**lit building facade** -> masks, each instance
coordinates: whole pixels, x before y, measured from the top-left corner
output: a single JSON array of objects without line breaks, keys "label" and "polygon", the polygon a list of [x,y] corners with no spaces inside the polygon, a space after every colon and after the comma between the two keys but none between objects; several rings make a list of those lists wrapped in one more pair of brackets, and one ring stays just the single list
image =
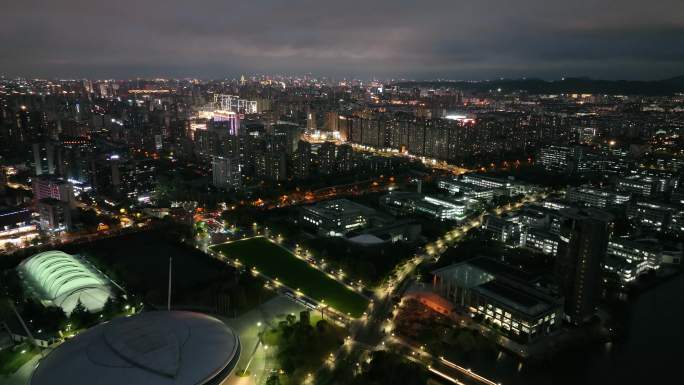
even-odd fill
[{"label": "lit building facade", "polygon": [[648,264],[646,261],[628,260],[610,255],[608,255],[602,263],[602,265],[604,272],[615,277],[620,284],[625,285],[633,282],[641,275],[645,273],[649,270]]},{"label": "lit building facade", "polygon": [[517,342],[527,344],[551,333],[560,327],[560,321],[562,317],[562,301],[537,289],[529,284],[500,275],[497,268],[493,268],[496,262],[482,257],[442,268],[433,272],[433,289],[460,309],[484,325],[496,326],[496,330]]},{"label": "lit building facade", "polygon": [[493,199],[494,194],[494,190],[490,188],[478,186],[473,184],[463,182],[456,179],[443,179],[438,181],[438,187],[447,191],[452,194],[462,194],[466,197],[485,201],[489,201]]},{"label": "lit building facade", "polygon": [[627,217],[645,227],[660,231],[668,229],[672,222],[673,217],[678,213],[678,209],[676,206],[652,200],[638,199],[631,202],[627,207]]},{"label": "lit building facade", "polygon": [[300,213],[300,219],[302,223],[310,226],[316,229],[319,233],[330,236],[340,236],[354,230],[364,228],[370,225],[371,217],[375,214],[375,210],[345,199],[336,199],[302,207]]},{"label": "lit building facade", "polygon": [[9,209],[4,209],[0,210],[0,249],[5,249],[9,246],[15,247],[19,247],[23,246],[39,236],[38,229],[32,218],[32,211],[27,208],[13,208]]},{"label": "lit building facade", "polygon": [[515,216],[500,217],[495,215],[486,215],[483,221],[482,228],[489,234],[491,238],[509,245],[517,247],[522,245],[522,239],[521,235],[522,231],[522,227],[519,221],[519,217]]},{"label": "lit building facade", "polygon": [[70,182],[52,177],[36,177],[32,182],[32,188],[35,200],[48,199],[55,199],[67,203],[71,205],[75,204],[73,187]]},{"label": "lit building facade", "polygon": [[579,146],[574,147],[551,145],[540,148],[537,162],[548,171],[561,172],[570,172],[576,170],[578,166],[583,158],[584,154],[583,148]]},{"label": "lit building facade", "polygon": [[589,207],[604,208],[625,203],[630,199],[630,195],[624,193],[607,191],[582,185],[581,187],[568,187],[565,197],[567,201],[581,203]]},{"label": "lit building facade", "polygon": [[559,242],[559,236],[548,231],[541,229],[526,227],[523,231],[522,245],[528,248],[541,252],[545,254],[554,256],[557,254]]},{"label": "lit building facade", "polygon": [[634,240],[616,238],[609,240],[607,252],[608,254],[625,260],[630,262],[635,261],[641,262],[642,261],[646,262],[647,267],[652,270],[657,270],[660,268],[662,261],[662,248],[659,244],[651,242],[641,242]]},{"label": "lit building facade", "polygon": [[383,207],[396,214],[422,214],[435,219],[442,221],[450,220],[455,221],[463,221],[467,216],[467,204],[465,200],[460,200],[448,197],[442,197],[432,196],[409,192],[392,192],[380,198],[380,203]]},{"label": "lit building facade", "polygon": [[220,157],[213,157],[212,162],[212,180],[215,187],[227,189],[240,189],[242,186],[242,177],[239,163],[236,158]]},{"label": "lit building facade", "polygon": [[72,216],[70,206],[65,202],[50,198],[49,198],[39,200],[36,204],[36,210],[39,215],[39,222],[41,230],[54,233],[59,233],[73,230]]}]

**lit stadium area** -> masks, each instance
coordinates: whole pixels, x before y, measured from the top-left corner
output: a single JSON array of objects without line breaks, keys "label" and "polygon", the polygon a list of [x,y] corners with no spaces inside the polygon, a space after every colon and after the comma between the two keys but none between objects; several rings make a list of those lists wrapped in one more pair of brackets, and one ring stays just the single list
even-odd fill
[{"label": "lit stadium area", "polygon": [[33,296],[46,306],[59,306],[65,313],[70,314],[79,301],[89,312],[100,311],[111,294],[108,278],[98,270],[87,262],[78,257],[56,250],[52,250],[37,254],[23,261],[18,267],[19,274],[29,294]]}]

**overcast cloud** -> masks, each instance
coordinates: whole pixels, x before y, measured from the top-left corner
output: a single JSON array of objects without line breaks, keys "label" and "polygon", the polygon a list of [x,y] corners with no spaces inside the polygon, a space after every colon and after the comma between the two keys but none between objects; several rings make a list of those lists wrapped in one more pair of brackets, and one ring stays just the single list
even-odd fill
[{"label": "overcast cloud", "polygon": [[684,74],[684,0],[562,0],[425,0],[421,1],[383,0],[346,1],[272,0],[235,1],[227,0],[92,0],[16,1],[0,0],[0,74],[48,77],[103,77],[170,76],[212,78],[232,77],[254,73],[316,74],[343,77],[486,79],[500,77],[539,77],[554,79],[563,76],[588,76],[613,79],[660,79]]}]

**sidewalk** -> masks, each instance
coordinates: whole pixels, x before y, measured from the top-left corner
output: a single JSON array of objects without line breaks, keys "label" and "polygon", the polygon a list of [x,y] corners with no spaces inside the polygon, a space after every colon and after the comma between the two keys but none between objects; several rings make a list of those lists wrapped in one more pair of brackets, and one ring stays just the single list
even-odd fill
[{"label": "sidewalk", "polygon": [[236,318],[218,317],[233,329],[239,336],[242,350],[240,358],[236,367],[236,372],[246,367],[247,363],[251,360],[249,367],[250,377],[238,377],[234,372],[222,385],[256,385],[263,384],[268,377],[270,369],[263,345],[259,343],[259,333],[277,324],[279,316],[293,313],[298,317],[300,311],[307,309],[303,306],[298,304],[287,298],[280,296],[276,296],[257,307]]},{"label": "sidewalk", "polygon": [[0,385],[28,385],[30,377],[32,374],[38,362],[41,358],[40,353],[27,362],[14,373],[8,376],[0,376]]}]

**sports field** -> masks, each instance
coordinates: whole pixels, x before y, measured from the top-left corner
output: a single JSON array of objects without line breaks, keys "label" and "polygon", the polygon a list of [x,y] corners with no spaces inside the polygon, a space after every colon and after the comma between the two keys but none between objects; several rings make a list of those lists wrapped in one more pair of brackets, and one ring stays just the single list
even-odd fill
[{"label": "sports field", "polygon": [[360,317],[368,306],[369,300],[312,267],[306,262],[297,258],[293,254],[268,240],[262,237],[257,237],[213,246],[212,249],[231,259],[237,259],[248,268],[254,267],[261,273],[275,279],[289,287],[300,290],[307,296],[319,301],[323,300],[326,304],[343,313],[348,313],[353,317]]}]

